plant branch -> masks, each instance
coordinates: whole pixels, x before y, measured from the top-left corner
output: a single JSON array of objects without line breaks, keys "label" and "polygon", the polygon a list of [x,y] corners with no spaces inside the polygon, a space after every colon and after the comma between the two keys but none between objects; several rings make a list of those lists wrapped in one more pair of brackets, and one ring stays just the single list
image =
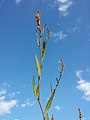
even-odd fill
[{"label": "plant branch", "polygon": [[83,115],[82,117],[82,111],[81,113],[80,108],[78,108],[79,115],[79,119],[82,120]]}]

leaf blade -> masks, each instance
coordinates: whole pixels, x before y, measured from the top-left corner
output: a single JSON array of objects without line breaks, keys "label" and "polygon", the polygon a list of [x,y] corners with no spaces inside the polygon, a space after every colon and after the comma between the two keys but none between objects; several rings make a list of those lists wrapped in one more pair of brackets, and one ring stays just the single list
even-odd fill
[{"label": "leaf blade", "polygon": [[41,76],[41,64],[39,62],[37,55],[35,54],[36,66],[38,73],[39,76]]},{"label": "leaf blade", "polygon": [[49,99],[46,105],[45,110],[46,111],[50,109],[52,103],[55,93],[55,88],[53,92],[52,93],[52,94]]},{"label": "leaf blade", "polygon": [[48,112],[47,114],[46,112],[45,120],[49,120]]},{"label": "leaf blade", "polygon": [[51,94],[53,90],[52,89],[52,83],[50,81],[50,86]]},{"label": "leaf blade", "polygon": [[33,88],[34,96],[37,96],[37,89],[36,88],[34,76],[33,76],[32,80],[32,84]]}]

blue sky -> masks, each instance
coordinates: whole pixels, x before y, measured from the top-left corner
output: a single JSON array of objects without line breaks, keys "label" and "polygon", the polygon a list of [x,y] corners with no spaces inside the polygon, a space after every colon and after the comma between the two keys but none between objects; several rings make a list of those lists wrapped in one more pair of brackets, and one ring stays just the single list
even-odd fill
[{"label": "blue sky", "polygon": [[50,90],[49,83],[52,82],[54,88],[55,80],[59,75],[57,68],[60,64],[59,60],[63,57],[65,64],[65,68],[61,82],[61,83],[57,90],[50,110],[49,111],[49,117],[53,114],[56,120],[60,119],[65,120],[63,119],[73,120],[78,119],[78,115],[77,108],[80,107],[83,114],[83,120],[90,120],[90,52],[90,13],[89,15],[90,7],[90,0],[47,0],[0,0],[0,120],[38,120],[42,119],[41,112],[39,109],[38,103],[33,94],[32,85],[32,75],[34,74],[37,80],[37,72],[36,70],[34,54],[39,54],[38,48],[36,42],[36,32],[37,26],[36,28],[35,14],[38,9],[41,13],[41,23],[43,26],[46,22],[50,28],[51,32],[51,36],[46,50],[46,56],[43,62],[43,67],[41,83],[41,90],[42,88],[41,96],[41,100],[44,107],[47,102],[47,100],[50,95]]}]

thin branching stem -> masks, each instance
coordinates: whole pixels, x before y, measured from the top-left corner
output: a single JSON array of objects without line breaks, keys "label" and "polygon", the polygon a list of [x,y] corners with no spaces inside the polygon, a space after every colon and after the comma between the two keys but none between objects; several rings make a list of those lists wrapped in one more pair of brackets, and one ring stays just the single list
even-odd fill
[{"label": "thin branching stem", "polygon": [[[40,99],[40,89],[41,91],[40,86],[40,76],[38,76],[38,91],[39,91],[37,100],[40,108],[43,116],[43,120],[45,120],[44,114],[42,106]],[[40,64],[42,68],[42,66],[41,53],[41,49],[42,41],[42,36],[40,34],[40,48],[39,46],[40,50]]]},{"label": "thin branching stem", "polygon": [[41,110],[43,116],[43,120],[45,120],[44,112],[42,106],[41,102],[39,101],[41,100],[38,100],[39,106]]},{"label": "thin branching stem", "polygon": [[[40,97],[41,87],[40,81],[41,79],[42,66],[42,62],[44,58],[46,49],[46,46],[48,42],[50,35],[50,30],[47,26],[47,35],[45,40],[43,42],[42,37],[42,36],[44,33],[44,28],[43,31],[40,23],[40,14],[38,10],[36,13],[35,19],[36,18],[37,27],[38,31],[37,33],[36,36],[37,34],[36,38],[37,36],[37,41],[40,53],[40,59],[39,63],[37,59],[36,59],[38,74],[38,84],[36,92],[37,92],[37,100],[43,117],[43,120],[47,119],[48,113],[47,115],[47,110],[50,108],[52,101],[53,98],[58,86],[59,86],[60,80],[61,79],[64,67],[64,64],[62,58],[61,61],[62,65],[62,69],[60,71],[59,69],[60,75],[58,79],[56,79],[57,81],[56,85],[48,102],[46,106],[46,108],[44,111],[43,109]],[[38,38],[38,33],[39,31],[39,41]],[[52,115],[52,120],[54,120],[54,118]],[[47,25],[44,26],[44,27],[45,28]]]},{"label": "thin branching stem", "polygon": [[83,120],[82,119],[83,116],[81,110],[80,112],[80,108],[78,108],[79,116],[79,120]]}]

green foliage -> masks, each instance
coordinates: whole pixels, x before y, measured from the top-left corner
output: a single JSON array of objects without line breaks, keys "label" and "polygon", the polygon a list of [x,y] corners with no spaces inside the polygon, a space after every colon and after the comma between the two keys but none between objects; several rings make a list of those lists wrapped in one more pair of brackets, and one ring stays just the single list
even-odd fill
[{"label": "green foliage", "polygon": [[46,111],[50,109],[53,99],[55,94],[55,89],[52,93],[52,94],[49,99],[46,105],[45,110]]},{"label": "green foliage", "polygon": [[35,79],[33,75],[32,80],[32,84],[33,88],[34,96],[37,96],[37,91],[35,83]]},{"label": "green foliage", "polygon": [[[41,81],[42,67],[42,62],[45,56],[46,51],[46,47],[48,43],[50,36],[50,30],[47,26],[46,28],[47,24],[45,24],[44,28],[42,27],[40,23],[41,19],[41,15],[39,11],[37,11],[36,14],[35,18],[36,18],[37,27],[36,36],[36,41],[38,45],[38,47],[40,51],[39,57],[40,55],[40,60],[39,60],[37,55],[35,53],[35,58],[37,71],[38,75],[38,84],[36,88],[35,82],[34,75],[32,79],[32,83],[34,94],[36,97],[37,95],[37,100],[39,104],[39,106],[41,110],[43,118],[43,120],[49,120],[48,113],[46,112],[50,109],[55,93],[55,92],[60,82],[60,78],[61,78],[64,67],[64,63],[62,59],[61,58],[62,69],[60,70],[59,66],[58,69],[60,75],[59,78],[56,78],[56,84],[54,88],[55,89],[52,89],[52,85],[50,82],[50,87],[51,95],[46,105],[45,110],[46,111],[43,111],[43,107],[42,106],[41,101],[40,97],[41,99],[41,93],[40,95],[41,91],[40,86],[41,86],[40,81]],[[45,40],[42,40],[44,33],[44,29],[47,28],[47,35]],[[51,118],[50,119],[50,120],[54,120],[53,114]]]},{"label": "green foliage", "polygon": [[51,94],[53,90],[52,89],[52,83],[50,81],[50,86]]},{"label": "green foliage", "polygon": [[45,48],[43,47],[41,51],[41,59],[43,60],[45,56]]},{"label": "green foliage", "polygon": [[47,114],[46,112],[45,120],[49,120],[48,112]]},{"label": "green foliage", "polygon": [[36,66],[38,73],[39,78],[41,75],[41,68],[42,70],[41,65],[36,54],[35,55],[36,62]]}]

